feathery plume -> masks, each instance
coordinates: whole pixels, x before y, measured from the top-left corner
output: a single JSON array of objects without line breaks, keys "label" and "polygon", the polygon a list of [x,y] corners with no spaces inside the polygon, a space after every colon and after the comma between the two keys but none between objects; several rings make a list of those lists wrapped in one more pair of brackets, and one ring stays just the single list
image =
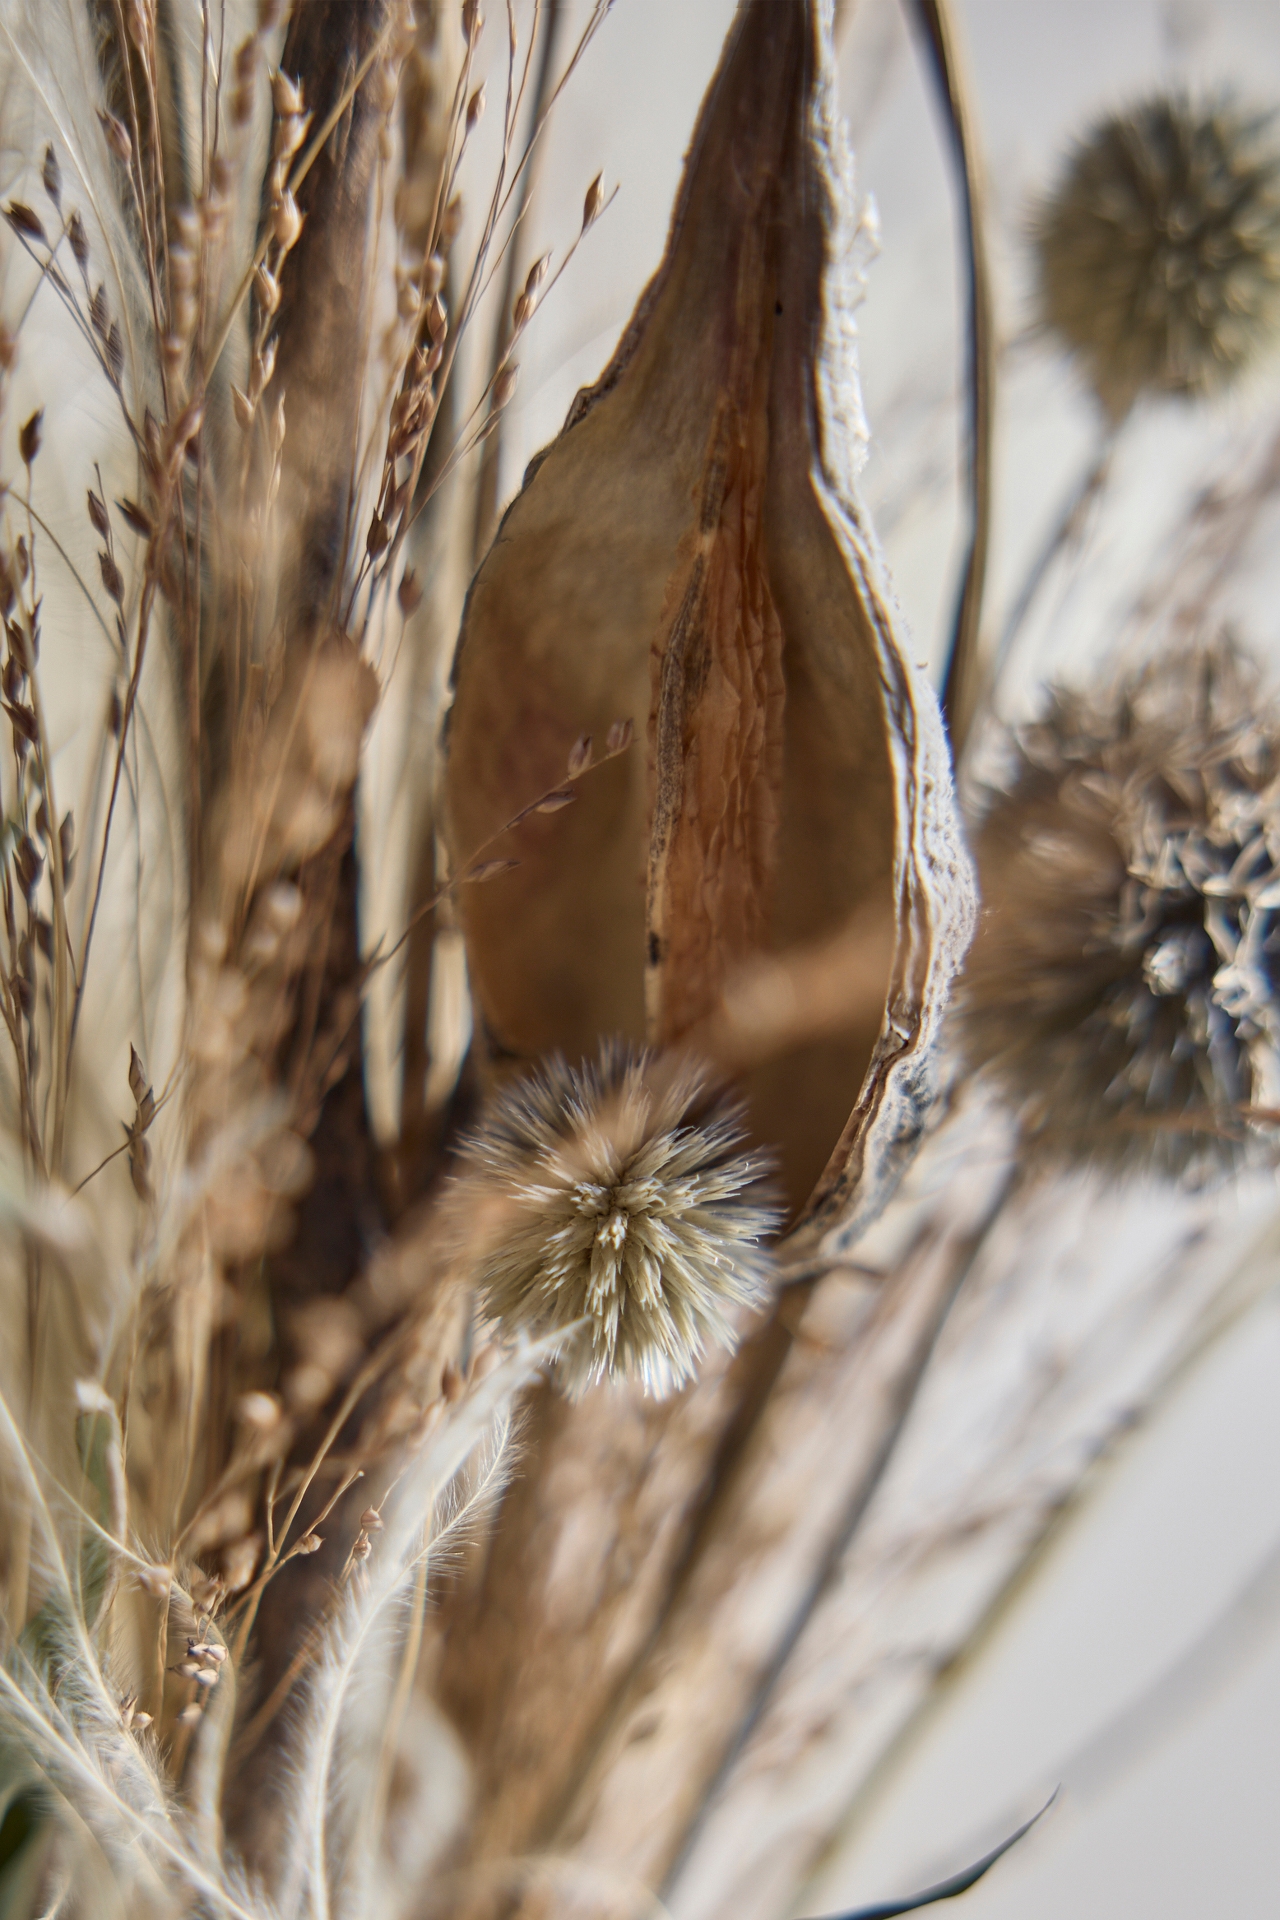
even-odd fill
[{"label": "feathery plume", "polygon": [[1099,121],[1074,148],[1056,185],[1036,213],[1034,224],[1039,260],[1039,302],[1043,321],[1080,361],[1106,410],[1119,419],[1143,392],[1209,394],[1243,371],[1280,328],[1280,142],[1273,114],[1250,113],[1227,94],[1202,107],[1181,96],[1158,95]]},{"label": "feathery plume", "polygon": [[1160,660],[1122,683],[1108,700],[1057,690],[1043,719],[1016,736],[1014,777],[992,805],[980,832],[978,857],[987,907],[958,1008],[970,1058],[991,1065],[1020,1103],[1033,1135],[1064,1156],[1176,1174],[1233,1166],[1243,1155],[1250,1112],[1280,1105],[1280,1010],[1273,955],[1280,932],[1280,715],[1259,700],[1256,672],[1225,640]]},{"label": "feathery plume", "polygon": [[609,1375],[639,1378],[650,1393],[664,1395],[692,1378],[707,1342],[730,1346],[735,1336],[730,1310],[759,1301],[767,1284],[769,1258],[759,1243],[778,1225],[767,1191],[768,1157],[745,1149],[744,1109],[715,1089],[703,1069],[683,1056],[635,1052],[618,1042],[605,1042],[596,1061],[573,1069],[558,1057],[496,1096],[462,1152],[454,1201],[470,1218],[487,1208],[492,1218],[477,1278],[486,1310],[505,1327],[542,1334],[585,1318],[589,1325],[561,1359],[562,1379],[574,1394]]}]

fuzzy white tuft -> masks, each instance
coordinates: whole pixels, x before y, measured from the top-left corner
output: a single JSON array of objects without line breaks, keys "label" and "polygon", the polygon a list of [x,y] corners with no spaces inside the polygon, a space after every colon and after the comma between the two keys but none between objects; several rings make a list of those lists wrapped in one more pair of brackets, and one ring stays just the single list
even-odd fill
[{"label": "fuzzy white tuft", "polygon": [[585,1318],[586,1331],[565,1350],[560,1377],[573,1393],[611,1375],[638,1379],[653,1394],[665,1394],[692,1378],[707,1344],[734,1344],[733,1309],[754,1305],[766,1291],[771,1262],[761,1243],[779,1223],[766,1186],[768,1156],[745,1149],[745,1113],[740,1103],[716,1091],[702,1067],[679,1055],[653,1055],[608,1042],[596,1062],[574,1069],[558,1058],[495,1097],[462,1153],[454,1202],[468,1218],[490,1216],[478,1278],[485,1309],[504,1327],[543,1333]]}]

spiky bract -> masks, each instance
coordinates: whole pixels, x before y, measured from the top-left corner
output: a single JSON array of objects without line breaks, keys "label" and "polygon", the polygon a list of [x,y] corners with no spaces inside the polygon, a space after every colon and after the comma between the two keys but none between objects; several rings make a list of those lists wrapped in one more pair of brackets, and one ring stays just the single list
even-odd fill
[{"label": "spiky bract", "polygon": [[1273,115],[1249,113],[1227,95],[1205,106],[1180,96],[1158,95],[1099,122],[1073,149],[1058,184],[1035,214],[1041,318],[1079,359],[1110,414],[1121,417],[1143,391],[1207,394],[1243,370],[1280,327],[1280,143]]},{"label": "spiky bract", "polygon": [[971,1060],[992,1065],[1023,1108],[1032,1135],[1064,1157],[1179,1174],[1235,1165],[1280,1095],[1280,717],[1259,700],[1256,674],[1230,645],[1222,643],[1168,657],[1129,679],[1104,701],[1059,690],[1042,720],[1016,736],[1013,779],[992,804],[979,835],[979,860],[986,910],[960,1002],[961,1026]]},{"label": "spiky bract", "polygon": [[707,1344],[733,1344],[732,1309],[757,1302],[766,1286],[770,1260],[760,1243],[778,1223],[766,1189],[767,1156],[745,1149],[744,1109],[712,1086],[703,1070],[687,1059],[634,1051],[606,1042],[597,1061],[574,1069],[558,1057],[496,1096],[461,1156],[458,1195],[465,1205],[492,1218],[479,1278],[484,1306],[502,1326],[541,1334],[585,1318],[588,1324],[564,1353],[562,1379],[575,1392],[609,1375],[638,1378],[651,1393],[666,1393],[691,1378]]}]

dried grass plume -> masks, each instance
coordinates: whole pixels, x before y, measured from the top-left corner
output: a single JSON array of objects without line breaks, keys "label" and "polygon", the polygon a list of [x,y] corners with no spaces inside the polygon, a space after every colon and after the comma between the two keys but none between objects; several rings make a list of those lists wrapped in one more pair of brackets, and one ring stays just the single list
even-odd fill
[{"label": "dried grass plume", "polygon": [[489,1216],[493,1222],[478,1276],[484,1308],[506,1329],[543,1334],[586,1318],[588,1326],[565,1351],[560,1377],[572,1393],[611,1375],[639,1379],[650,1393],[665,1394],[692,1378],[707,1344],[733,1344],[732,1311],[762,1298],[770,1264],[761,1242],[778,1224],[768,1193],[766,1155],[746,1149],[743,1107],[714,1088],[703,1069],[680,1055],[655,1055],[606,1041],[596,1061],[574,1069],[558,1057],[496,1096],[462,1152],[454,1201],[468,1217]]}]

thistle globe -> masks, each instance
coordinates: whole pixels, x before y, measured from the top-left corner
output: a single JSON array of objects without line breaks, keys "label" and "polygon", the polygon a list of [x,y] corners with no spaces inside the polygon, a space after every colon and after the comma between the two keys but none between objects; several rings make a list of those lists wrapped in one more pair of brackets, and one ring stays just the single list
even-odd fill
[{"label": "thistle globe", "polygon": [[1034,216],[1041,319],[1079,360],[1107,412],[1120,419],[1144,392],[1207,395],[1242,372],[1280,329],[1280,145],[1273,113],[1250,113],[1228,95],[1201,106],[1182,96],[1158,95],[1102,120],[1074,147],[1057,185]]},{"label": "thistle globe", "polygon": [[971,1062],[990,1066],[1022,1109],[1029,1136],[1057,1156],[1179,1175],[1226,1170],[1242,1161],[1280,1099],[1280,718],[1259,699],[1257,675],[1232,647],[1223,643],[1170,657],[1127,680],[1106,701],[1058,691],[1043,719],[1016,736],[1012,778],[993,802],[980,829],[978,852],[986,909],[958,1006],[962,1034]]},{"label": "thistle globe", "polygon": [[608,1376],[638,1379],[650,1393],[663,1395],[691,1379],[708,1344],[735,1344],[734,1310],[758,1303],[767,1288],[771,1260],[761,1243],[779,1224],[767,1187],[769,1158],[745,1147],[744,1108],[715,1087],[701,1067],[684,1056],[642,1053],[610,1041],[595,1061],[574,1069],[557,1056],[495,1097],[461,1152],[455,1196],[470,1219],[487,1222],[479,1236],[479,1288],[483,1307],[503,1328],[540,1335],[584,1319],[588,1324],[566,1348],[559,1371],[572,1394]]}]

